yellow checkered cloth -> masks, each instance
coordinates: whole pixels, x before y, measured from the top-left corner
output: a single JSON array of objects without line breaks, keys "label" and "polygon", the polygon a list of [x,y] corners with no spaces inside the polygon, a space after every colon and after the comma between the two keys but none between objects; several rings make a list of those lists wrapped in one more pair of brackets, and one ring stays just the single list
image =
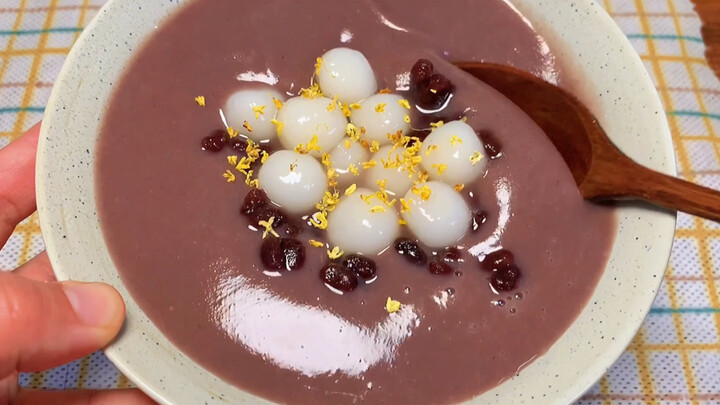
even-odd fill
[{"label": "yellow checkered cloth", "polygon": [[[614,366],[578,403],[583,405],[630,404],[663,404],[720,405],[720,225],[680,214],[677,235],[667,275],[649,316],[631,345]],[[625,33],[643,60],[655,83],[663,102],[672,131],[681,177],[720,190],[720,85],[704,58],[704,46],[700,31],[701,24],[689,0],[596,0],[605,7]],[[41,119],[53,83],[66,55],[82,29],[106,0],[0,0],[0,149]],[[21,375],[21,385],[36,388],[103,388],[126,387],[130,384],[100,352],[47,372]],[[34,216],[21,224],[0,253],[0,270],[11,270],[41,251],[43,245],[37,220]]]}]

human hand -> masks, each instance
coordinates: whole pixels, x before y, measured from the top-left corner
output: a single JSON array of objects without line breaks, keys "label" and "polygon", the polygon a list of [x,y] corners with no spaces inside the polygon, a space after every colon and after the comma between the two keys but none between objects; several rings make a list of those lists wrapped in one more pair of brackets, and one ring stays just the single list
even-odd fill
[{"label": "human hand", "polygon": [[[73,405],[138,404],[155,404],[138,390],[94,391],[41,391],[18,388],[18,374],[48,369],[89,354],[107,345],[120,330],[125,316],[125,305],[119,293],[110,286],[96,283],[56,282],[47,254],[43,253],[11,272],[0,272],[0,405],[12,404]],[[0,150],[0,246],[4,245],[18,223],[35,211],[35,158],[40,127],[39,123],[17,140]]]}]

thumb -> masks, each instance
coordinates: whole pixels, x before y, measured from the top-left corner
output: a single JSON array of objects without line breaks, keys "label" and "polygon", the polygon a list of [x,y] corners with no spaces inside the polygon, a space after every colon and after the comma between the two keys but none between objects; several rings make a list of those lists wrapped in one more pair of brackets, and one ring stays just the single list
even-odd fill
[{"label": "thumb", "polygon": [[61,283],[30,280],[11,273],[0,273],[0,379],[15,371],[21,372],[42,370],[59,365],[93,352],[109,343],[117,333],[122,325],[125,313],[125,307],[121,297],[112,287],[102,284],[69,282]]}]

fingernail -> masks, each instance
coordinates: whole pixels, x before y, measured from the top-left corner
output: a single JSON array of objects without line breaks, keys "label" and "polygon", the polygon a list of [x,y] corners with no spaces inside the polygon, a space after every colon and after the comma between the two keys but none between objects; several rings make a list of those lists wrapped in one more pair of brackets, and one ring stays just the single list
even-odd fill
[{"label": "fingernail", "polygon": [[97,283],[65,283],[63,287],[66,295],[77,316],[85,325],[95,327],[104,327],[110,324],[117,318],[118,304],[118,298],[117,294],[112,287],[106,285]]}]

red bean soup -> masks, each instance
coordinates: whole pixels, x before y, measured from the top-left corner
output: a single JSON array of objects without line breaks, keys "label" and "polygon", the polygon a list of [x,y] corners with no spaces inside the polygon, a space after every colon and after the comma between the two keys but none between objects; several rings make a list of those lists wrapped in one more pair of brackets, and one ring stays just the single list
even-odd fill
[{"label": "red bean soup", "polygon": [[[348,403],[439,404],[467,401],[509,378],[546,351],[562,335],[586,304],[606,265],[616,228],[615,209],[583,201],[563,160],[541,130],[512,103],[487,86],[452,67],[451,61],[488,61],[515,66],[561,84],[564,76],[548,44],[514,8],[500,0],[289,1],[195,0],[159,27],[135,55],[118,84],[105,114],[97,154],[97,196],[102,229],[114,261],[131,294],[155,325],[182,351],[228,383],[272,401],[297,404]],[[244,119],[226,106],[235,94],[258,101]],[[352,166],[333,166],[342,149],[354,150]],[[388,159],[375,158],[382,147],[392,148]],[[389,101],[367,103],[368,91]],[[326,82],[345,79],[339,91]],[[299,126],[320,120],[305,133]]]}]

